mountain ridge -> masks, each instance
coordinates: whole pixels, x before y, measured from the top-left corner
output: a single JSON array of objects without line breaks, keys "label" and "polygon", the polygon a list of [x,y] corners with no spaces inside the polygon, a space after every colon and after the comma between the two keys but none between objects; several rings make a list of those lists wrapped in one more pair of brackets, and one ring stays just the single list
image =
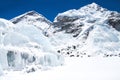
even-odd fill
[{"label": "mountain ridge", "polygon": [[[50,21],[42,15],[37,12],[33,10],[31,11],[29,11],[25,13],[10,20],[11,22],[17,25],[17,24],[26,25],[33,25],[42,30],[48,28],[49,28],[50,25],[52,25],[52,22]],[[42,26],[42,27],[41,28],[41,26]],[[43,27],[44,26],[46,27]]]},{"label": "mountain ridge", "polygon": [[[65,12],[61,13],[58,14],[53,22],[51,22],[46,18],[40,14],[34,11],[30,11],[25,13],[26,14],[21,15],[10,20],[6,20],[0,19],[0,58],[2,62],[3,66],[6,69],[12,69],[17,70],[21,69],[26,68],[26,65],[36,64],[42,66],[56,66],[63,65],[64,63],[64,56],[77,57],[92,57],[100,55],[104,57],[113,56],[119,56],[120,48],[120,31],[119,33],[120,27],[120,13],[114,11],[110,11],[101,7],[95,3],[92,3],[77,10],[75,9],[69,10]],[[19,63],[16,62],[18,61]]]},{"label": "mountain ridge", "polygon": [[[86,43],[87,39],[88,38],[90,33],[94,30],[94,26],[98,26],[103,24],[103,26],[109,27],[111,29],[115,29],[119,31],[120,29],[120,22],[119,24],[120,18],[120,13],[113,11],[109,11],[108,9],[104,8],[97,4],[93,2],[93,3],[86,5],[76,10],[77,9],[73,9],[63,12],[64,13],[59,13],[55,18],[55,19],[51,25],[49,25],[50,27],[45,28],[47,29],[42,30],[45,36],[48,37],[50,38],[48,39],[52,40],[51,42],[52,44],[58,46],[56,47],[63,46],[63,44],[65,44],[64,47],[66,44],[66,47],[71,46],[71,47],[74,46],[80,45],[78,46],[83,46],[83,43]],[[33,11],[33,13],[37,13],[38,15],[38,13]],[[61,50],[57,49],[59,53],[59,51]],[[108,34],[107,32],[106,34]],[[74,44],[73,42],[74,40]]]}]

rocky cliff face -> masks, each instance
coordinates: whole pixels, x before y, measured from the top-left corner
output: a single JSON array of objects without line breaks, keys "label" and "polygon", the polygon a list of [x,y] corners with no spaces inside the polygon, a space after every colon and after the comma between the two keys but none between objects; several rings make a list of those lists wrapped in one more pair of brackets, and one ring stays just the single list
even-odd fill
[{"label": "rocky cliff face", "polygon": [[108,24],[115,28],[116,30],[120,31],[120,13],[115,12],[111,12],[110,16],[108,18]]}]

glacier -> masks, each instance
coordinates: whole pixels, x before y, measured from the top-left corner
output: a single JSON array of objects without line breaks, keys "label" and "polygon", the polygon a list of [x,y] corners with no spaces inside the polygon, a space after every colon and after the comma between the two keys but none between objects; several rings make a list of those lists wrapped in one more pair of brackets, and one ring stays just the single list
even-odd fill
[{"label": "glacier", "polygon": [[55,66],[62,65],[64,61],[63,57],[55,52],[54,48],[49,41],[49,39],[43,35],[42,31],[39,30],[39,29],[32,25],[27,25],[21,26],[23,25],[17,26],[16,26],[11,22],[7,20],[3,19],[0,19],[0,34],[1,32],[0,41],[0,62],[3,69],[8,69],[19,70],[23,69],[28,65],[34,64],[38,65],[49,66]]},{"label": "glacier", "polygon": [[0,76],[3,75],[3,70],[0,64]]},{"label": "glacier", "polygon": [[96,80],[118,80],[120,79],[119,75],[118,75],[120,71],[119,69],[120,65],[119,66],[120,48],[120,13],[115,11],[111,11],[107,9],[103,8],[95,3],[93,3],[82,7],[78,9],[72,9],[58,14],[55,18],[53,22],[50,21],[42,15],[35,11],[30,11],[25,13],[10,20],[8,20],[0,18],[0,80],[21,80],[26,79],[31,80],[35,79],[36,80],[41,80],[39,79],[47,80],[51,79],[56,80],[76,79],[77,80],[91,80],[89,79]]}]

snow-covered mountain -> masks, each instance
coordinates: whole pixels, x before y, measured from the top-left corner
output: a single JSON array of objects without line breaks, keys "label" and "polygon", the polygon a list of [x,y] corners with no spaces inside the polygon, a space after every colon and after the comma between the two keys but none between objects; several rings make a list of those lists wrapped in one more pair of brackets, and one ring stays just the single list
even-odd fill
[{"label": "snow-covered mountain", "polygon": [[58,50],[58,53],[64,54],[72,56],[82,56],[85,54],[89,54],[91,55],[95,53],[95,54],[100,53],[105,53],[104,55],[111,53],[113,54],[116,53],[118,54],[120,50],[120,45],[119,47],[120,39],[120,32],[117,31],[120,31],[120,13],[114,11],[110,11],[104,8],[103,8],[95,3],[92,3],[80,8],[81,9],[76,10],[76,9],[69,10],[65,12],[61,13],[58,14],[55,19],[53,23],[55,29],[53,33],[55,35],[51,38],[57,39],[58,40],[54,41],[56,46],[59,46],[57,47],[62,49]]},{"label": "snow-covered mountain", "polygon": [[5,69],[21,70],[22,69],[29,65],[36,65],[37,67],[38,68],[42,68],[38,66],[56,66],[61,65],[64,63],[64,59],[62,55],[74,57],[72,56],[81,57],[87,56],[88,57],[99,55],[106,56],[119,56],[120,54],[120,31],[120,13],[114,11],[110,11],[104,8],[103,8],[95,3],[93,3],[85,6],[77,10],[75,9],[69,10],[65,12],[61,13],[58,14],[55,18],[54,22],[50,22],[50,21],[40,14],[34,11],[30,11],[23,14],[10,20],[0,19],[0,65]]},{"label": "snow-covered mountain", "polygon": [[119,25],[120,19],[120,13],[114,11],[110,11],[106,9],[101,7],[95,3],[91,3],[93,4],[90,4],[79,9],[78,10],[74,9],[66,11],[67,12],[60,13],[57,15],[54,21],[54,25],[60,29],[57,30],[61,31],[65,30],[66,33],[73,33],[73,37],[76,37],[81,31],[80,29],[84,27],[85,26],[90,26],[94,24],[94,23],[103,22],[105,25],[105,23],[110,25],[111,26],[112,26],[117,30],[119,31],[120,27],[120,23]]},{"label": "snow-covered mountain", "polygon": [[[33,10],[34,11],[30,11],[25,13],[10,20],[11,22],[17,26],[22,26],[20,25],[24,26],[27,25],[25,26],[31,25],[38,28],[38,29],[42,31],[42,32],[45,36],[49,36],[53,34],[50,32],[53,32],[53,26],[51,21],[50,21],[41,14],[40,14],[37,12]],[[46,30],[51,29],[48,31]]]},{"label": "snow-covered mountain", "polygon": [[[103,8],[95,3],[92,3],[80,8],[81,9],[75,10],[77,9],[72,9],[62,13],[59,13],[55,18],[54,22],[51,22],[45,18],[45,17],[38,13],[34,11],[30,11],[23,14],[10,20],[0,19],[0,80],[41,80],[50,80],[48,79],[57,80],[67,80],[65,79],[71,80],[75,79],[76,80],[120,80],[120,76],[119,75],[120,71],[119,66],[120,68],[120,57],[120,13],[114,11],[110,11],[104,8]],[[55,66],[59,66],[60,67],[52,68]],[[70,56],[71,57],[66,57],[66,56]],[[92,57],[93,58],[88,58],[88,57]],[[73,57],[75,58],[70,58]],[[48,71],[43,71],[46,70]]]},{"label": "snow-covered mountain", "polygon": [[27,12],[21,15],[10,20],[11,22],[17,25],[33,25],[42,30],[43,30],[50,27],[52,24],[52,22],[50,21],[42,15],[38,13],[35,11],[31,11]]}]

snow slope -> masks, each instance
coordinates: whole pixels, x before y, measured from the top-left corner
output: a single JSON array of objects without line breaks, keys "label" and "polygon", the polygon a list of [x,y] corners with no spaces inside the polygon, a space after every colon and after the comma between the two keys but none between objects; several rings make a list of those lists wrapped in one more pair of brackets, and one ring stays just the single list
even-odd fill
[{"label": "snow slope", "polygon": [[[108,25],[95,25],[93,30],[90,32],[88,37],[86,41],[86,46],[85,46],[88,53],[97,53],[95,54],[99,53],[100,55],[100,53],[107,54],[118,54],[120,50],[120,44],[119,46],[120,42],[120,33],[113,29],[110,29]],[[90,50],[91,51],[87,50],[89,48]],[[94,51],[96,52],[92,52],[92,50]]]},{"label": "snow slope", "polygon": [[38,70],[35,72],[30,73],[28,74],[23,71],[23,72],[14,71],[16,72],[11,71],[7,72],[6,73],[5,75],[0,77],[0,80],[34,80],[32,79],[37,80],[75,80],[73,79],[78,80],[119,80],[120,78],[119,74],[120,72],[120,68],[119,70],[120,65],[119,60],[120,62],[120,58],[118,57],[113,57],[105,58],[99,57],[96,57],[92,58],[66,58],[66,61],[64,66],[56,67],[50,70],[44,71]]}]

